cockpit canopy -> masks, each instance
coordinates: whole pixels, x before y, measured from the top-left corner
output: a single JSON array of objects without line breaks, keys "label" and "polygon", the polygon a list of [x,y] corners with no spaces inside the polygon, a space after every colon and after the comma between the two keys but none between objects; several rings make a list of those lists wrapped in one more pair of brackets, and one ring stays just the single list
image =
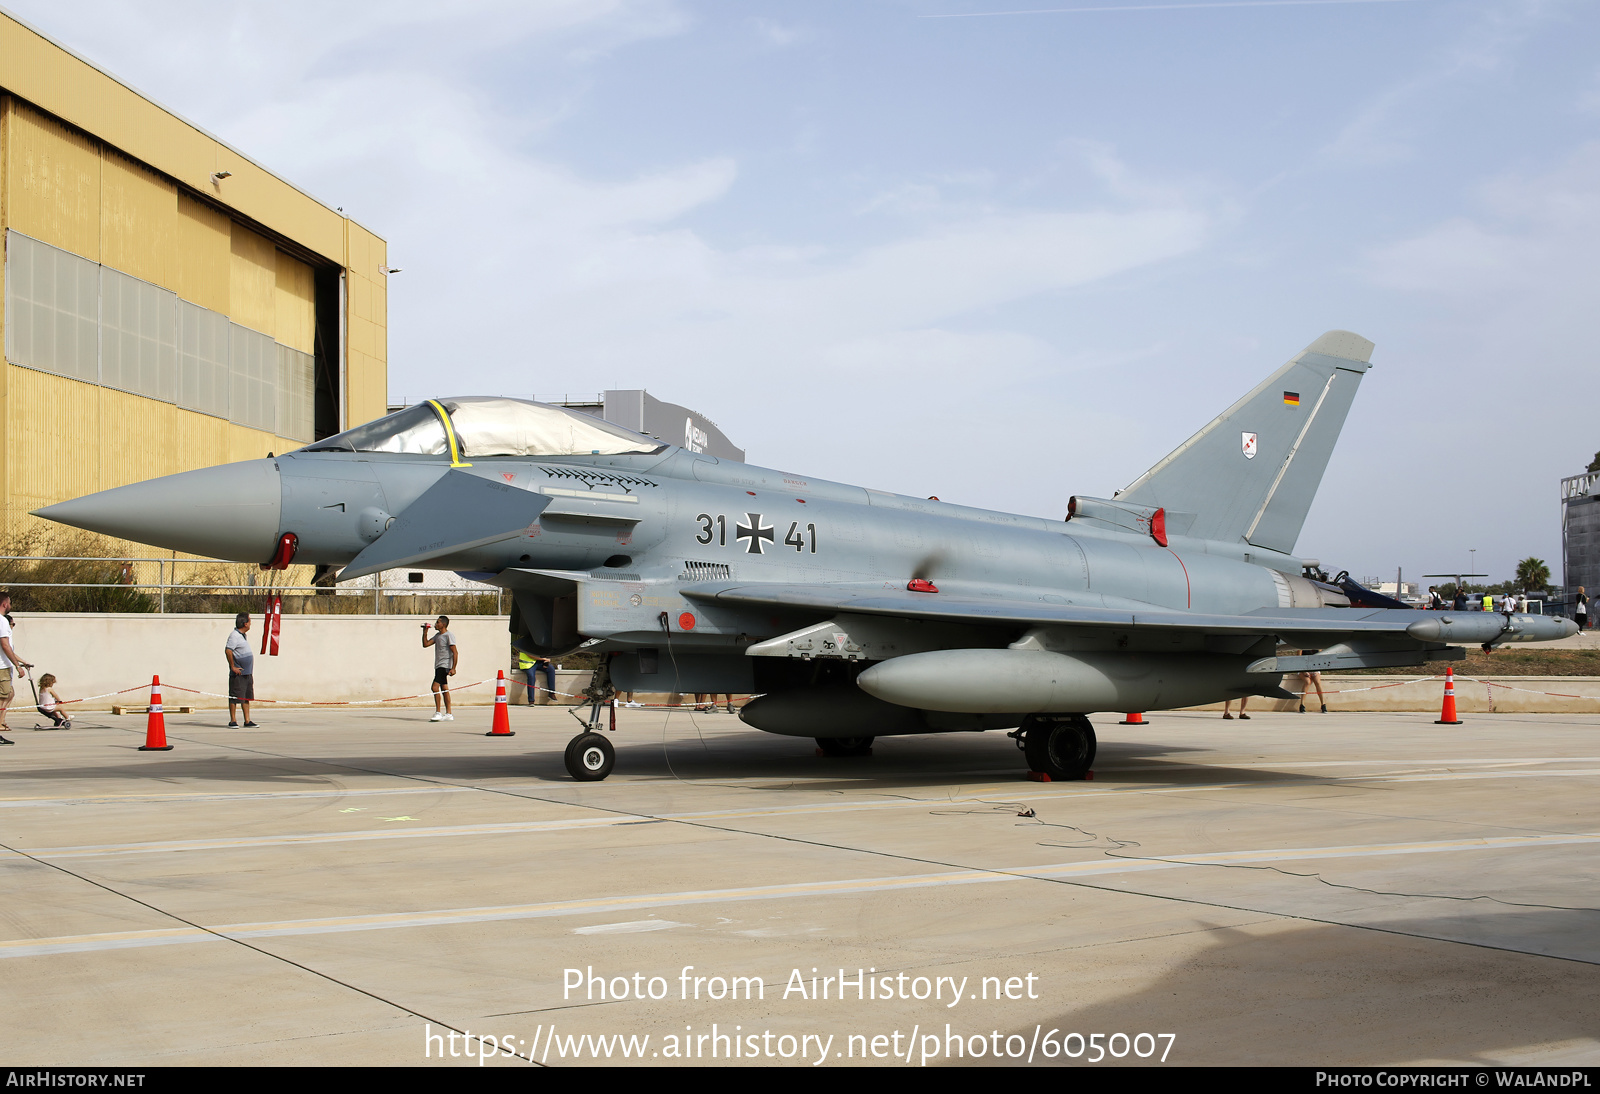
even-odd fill
[{"label": "cockpit canopy", "polygon": [[612,455],[659,452],[666,446],[658,441],[572,409],[512,398],[479,396],[428,400],[307,446],[302,451],[338,451],[401,453],[450,457],[452,436],[460,459],[495,456],[541,457],[571,455]]}]

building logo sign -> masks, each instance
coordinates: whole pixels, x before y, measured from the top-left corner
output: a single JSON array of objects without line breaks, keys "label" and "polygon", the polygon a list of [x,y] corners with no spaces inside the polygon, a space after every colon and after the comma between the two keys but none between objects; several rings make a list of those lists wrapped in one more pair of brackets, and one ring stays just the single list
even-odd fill
[{"label": "building logo sign", "polygon": [[684,447],[691,452],[704,453],[709,442],[708,434],[696,426],[692,418],[686,418]]}]

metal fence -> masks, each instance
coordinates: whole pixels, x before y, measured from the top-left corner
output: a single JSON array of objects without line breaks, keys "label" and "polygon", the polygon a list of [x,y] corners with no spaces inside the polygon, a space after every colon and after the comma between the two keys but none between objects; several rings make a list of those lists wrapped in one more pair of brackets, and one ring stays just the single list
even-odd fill
[{"label": "metal fence", "polygon": [[285,614],[423,614],[504,614],[508,604],[502,589],[430,585],[411,581],[383,584],[383,574],[337,584],[292,585],[275,581],[283,572],[259,571],[254,565],[168,557],[0,556],[0,583],[12,590],[17,609],[51,611],[193,612],[255,610],[264,596],[281,597]]}]

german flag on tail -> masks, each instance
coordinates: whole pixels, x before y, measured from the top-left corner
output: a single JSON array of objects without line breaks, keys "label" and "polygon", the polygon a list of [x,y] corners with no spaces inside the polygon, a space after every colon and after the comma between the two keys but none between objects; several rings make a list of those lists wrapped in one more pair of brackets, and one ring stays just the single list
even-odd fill
[{"label": "german flag on tail", "polygon": [[1287,406],[1298,407],[1300,404],[1300,397],[1298,393],[1285,391],[1283,394],[1283,403]]}]

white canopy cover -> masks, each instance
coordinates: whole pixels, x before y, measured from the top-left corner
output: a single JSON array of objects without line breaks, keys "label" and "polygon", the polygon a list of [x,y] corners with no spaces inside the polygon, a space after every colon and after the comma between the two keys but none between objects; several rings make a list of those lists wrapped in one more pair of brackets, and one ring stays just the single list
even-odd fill
[{"label": "white canopy cover", "polygon": [[562,455],[652,453],[665,447],[661,442],[575,410],[507,397],[476,396],[441,399],[415,405],[307,446],[306,451],[387,452],[450,456],[448,440],[438,407],[444,407],[463,459],[494,456],[541,457]]},{"label": "white canopy cover", "polygon": [[504,397],[464,397],[438,400],[449,412],[464,458],[483,456],[543,456],[556,455],[650,453],[664,446],[659,442],[576,410]]}]

